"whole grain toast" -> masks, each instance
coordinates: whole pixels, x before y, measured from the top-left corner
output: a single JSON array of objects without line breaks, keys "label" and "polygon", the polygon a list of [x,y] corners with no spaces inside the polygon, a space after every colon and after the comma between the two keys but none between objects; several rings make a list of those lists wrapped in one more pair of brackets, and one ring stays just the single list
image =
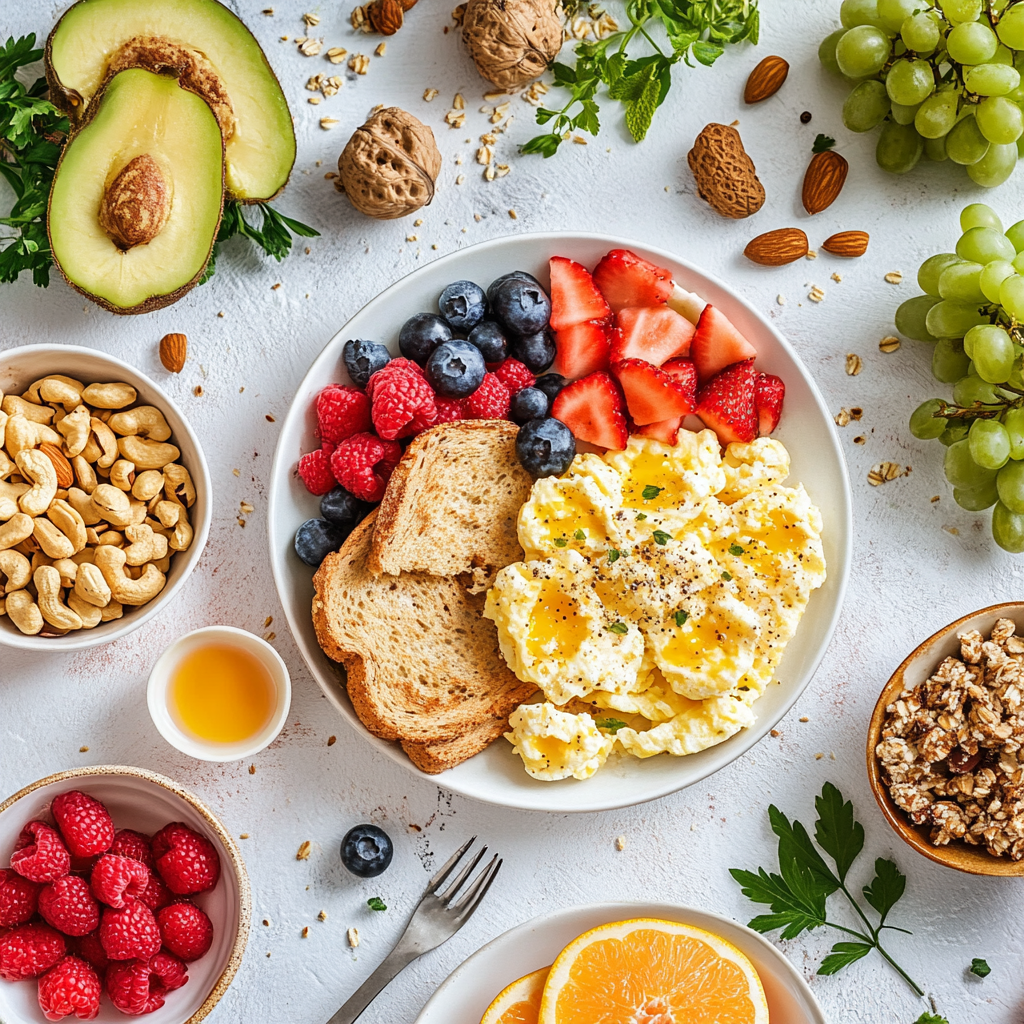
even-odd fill
[{"label": "whole grain toast", "polygon": [[428,774],[438,774],[467,760],[484,749],[499,738],[508,728],[508,717],[500,719],[492,719],[468,729],[463,735],[454,739],[425,744],[402,741],[401,745],[403,750],[416,767]]}]

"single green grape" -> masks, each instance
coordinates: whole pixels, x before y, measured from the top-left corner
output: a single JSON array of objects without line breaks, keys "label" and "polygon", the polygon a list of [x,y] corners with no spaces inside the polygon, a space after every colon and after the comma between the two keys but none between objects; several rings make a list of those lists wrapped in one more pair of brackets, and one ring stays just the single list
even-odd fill
[{"label": "single green grape", "polygon": [[839,68],[844,75],[857,79],[877,74],[884,66],[890,55],[890,41],[882,30],[871,25],[863,24],[846,31],[836,44],[836,59]]},{"label": "single green grape", "polygon": [[1010,67],[1015,67],[1014,60],[1014,53],[1012,49],[1001,43],[997,46],[995,56],[988,62],[991,64],[998,64]]},{"label": "single green grape", "polygon": [[1008,463],[1010,450],[1010,438],[1002,423],[994,419],[975,419],[971,426],[968,435],[968,444],[971,457],[982,469],[998,470]]},{"label": "single green grape", "polygon": [[971,21],[955,25],[946,36],[947,51],[950,58],[959,64],[974,65],[988,62],[995,54],[999,42],[994,31],[986,23]]},{"label": "single green grape", "polygon": [[842,74],[836,59],[836,47],[839,40],[846,32],[846,28],[841,28],[829,34],[819,45],[818,56],[821,65],[834,74]]},{"label": "single green grape", "polygon": [[1005,234],[1014,246],[1017,253],[1024,251],[1024,219],[1012,225],[1006,230]]},{"label": "single green grape", "polygon": [[889,112],[891,104],[884,84],[876,80],[867,80],[856,85],[846,98],[842,110],[843,123],[850,131],[861,132],[870,131],[883,121]]},{"label": "single green grape", "polygon": [[959,261],[945,268],[940,275],[938,286],[941,298],[966,303],[984,303],[986,297],[980,287],[980,276],[983,269],[983,264],[967,261]]},{"label": "single green grape", "polygon": [[966,167],[967,174],[976,184],[989,188],[996,187],[1008,179],[1014,170],[1019,157],[1017,143],[1002,145],[993,143],[982,159]]},{"label": "single green grape", "polygon": [[966,375],[970,361],[964,350],[962,339],[941,339],[937,342],[933,351],[932,370],[933,376],[942,383],[953,384],[959,381]]},{"label": "single green grape", "polygon": [[881,21],[879,16],[877,0],[843,0],[840,9],[840,20],[844,27],[848,29],[863,25],[881,26]]},{"label": "single green grape", "polygon": [[1000,547],[1011,553],[1019,553],[1024,552],[1024,515],[1012,511],[1000,501],[994,507],[992,517],[992,530],[993,538]]},{"label": "single green grape", "polygon": [[1024,50],[1024,9],[1018,5],[1014,5],[1002,15],[996,27],[997,34],[1001,42],[1011,49],[1019,51]]},{"label": "single green grape", "polygon": [[958,441],[965,439],[968,431],[968,425],[960,421],[952,421],[949,426],[939,437],[940,443],[947,448]]},{"label": "single green grape", "polygon": [[934,343],[938,339],[927,330],[926,319],[929,310],[940,301],[937,297],[930,295],[920,295],[904,301],[898,308],[895,314],[895,325],[898,331],[904,336],[918,341]]},{"label": "single green grape", "polygon": [[928,258],[921,265],[917,274],[917,280],[918,284],[926,294],[937,297],[941,297],[938,287],[939,277],[947,267],[960,261],[959,257],[954,253],[939,253]]},{"label": "single green grape", "polygon": [[1013,244],[1000,229],[978,225],[965,231],[957,242],[956,252],[961,259],[973,261],[983,265],[995,259],[1012,260],[1016,254]]},{"label": "single green grape", "polygon": [[892,120],[899,125],[913,125],[918,111],[920,108],[920,104],[910,105],[904,105],[893,102],[890,109]]},{"label": "single green grape", "polygon": [[993,208],[983,203],[972,203],[962,209],[959,218],[961,231],[965,232],[975,227],[989,227],[1002,232],[1003,228],[1000,218]]},{"label": "single green grape", "polygon": [[1024,320],[1024,278],[1018,276],[1007,278],[1000,287],[1000,299],[999,304],[1013,317],[1018,320]]},{"label": "single green grape", "polygon": [[935,139],[924,139],[923,147],[924,155],[930,160],[936,162],[941,162],[948,159],[948,155],[946,149],[946,136]]},{"label": "single green grape", "polygon": [[969,434],[968,438],[955,442],[947,448],[944,460],[944,470],[947,481],[953,486],[970,490],[984,486],[995,479],[995,471],[980,467],[971,456]]},{"label": "single green grape", "polygon": [[960,165],[969,165],[978,161],[987,153],[990,143],[979,130],[973,112],[957,121],[946,137],[946,147],[949,158]]},{"label": "single green grape", "polygon": [[1007,278],[1017,274],[1018,270],[1012,262],[1002,259],[991,261],[983,268],[979,280],[980,287],[986,299],[993,303],[998,304],[1002,282]]},{"label": "single green grape", "polygon": [[938,45],[940,38],[940,32],[937,19],[933,13],[922,12],[912,15],[905,19],[900,28],[900,36],[907,49],[920,55],[926,55],[932,53]]},{"label": "single green grape", "polygon": [[876,146],[876,161],[881,168],[889,173],[900,174],[909,172],[919,161],[923,151],[923,140],[912,125],[902,125],[892,121],[886,121],[882,126]]},{"label": "single green grape", "polygon": [[1021,273],[1024,268],[1024,252],[1019,252],[1011,262],[1011,264],[1017,273]]},{"label": "single green grape", "polygon": [[1005,96],[1020,85],[1020,73],[1014,67],[1003,64],[988,63],[969,67],[964,76],[964,84],[968,91],[983,96]]},{"label": "single green grape", "polygon": [[1009,409],[1004,415],[1003,421],[1011,441],[1010,457],[1014,460],[1024,460],[1024,409],[1020,408]]},{"label": "single green grape", "polygon": [[953,398],[957,405],[968,408],[972,407],[976,404],[989,405],[997,404],[999,400],[998,389],[996,385],[989,384],[977,376],[968,375],[957,381],[953,387]]},{"label": "single green grape", "polygon": [[975,21],[980,17],[982,8],[982,0],[938,0],[938,5],[947,18],[954,24]]},{"label": "single green grape", "polygon": [[877,15],[882,28],[894,34],[900,32],[904,21],[921,8],[920,0],[877,0]]},{"label": "single green grape", "polygon": [[987,324],[973,327],[964,338],[965,350],[969,353],[980,378],[991,384],[1001,384],[1007,381],[1013,368],[1015,354],[1013,342],[1008,332],[998,325]]},{"label": "single green grape", "polygon": [[1017,104],[1003,96],[988,96],[977,105],[975,115],[978,127],[982,134],[991,143],[1002,145],[1013,143],[1024,133],[1024,115]]},{"label": "single green grape", "polygon": [[[962,338],[970,329],[978,324],[987,322],[987,319],[978,312],[978,307],[971,304],[942,300],[930,308],[926,315],[926,327],[930,334],[937,338]],[[1024,277],[1020,279],[1024,285]]]},{"label": "single green grape", "polygon": [[1010,460],[998,472],[996,480],[999,500],[1011,511],[1017,513],[1024,513],[1024,463]]},{"label": "single green grape", "polygon": [[884,85],[891,100],[903,106],[914,106],[922,102],[935,91],[935,79],[931,64],[921,59],[902,58],[894,62],[889,68]]},{"label": "single green grape", "polygon": [[999,498],[995,480],[979,488],[973,489],[954,488],[953,493],[954,501],[961,507],[968,511],[980,512],[994,505]]},{"label": "single green grape", "polygon": [[940,399],[931,399],[921,404],[911,415],[909,425],[912,435],[919,439],[936,439],[946,430],[949,421],[945,418],[937,415],[943,404]]},{"label": "single green grape", "polygon": [[944,137],[955,124],[957,119],[959,102],[958,96],[949,89],[933,94],[923,101],[917,109],[914,118],[914,127],[922,137],[929,140]]}]

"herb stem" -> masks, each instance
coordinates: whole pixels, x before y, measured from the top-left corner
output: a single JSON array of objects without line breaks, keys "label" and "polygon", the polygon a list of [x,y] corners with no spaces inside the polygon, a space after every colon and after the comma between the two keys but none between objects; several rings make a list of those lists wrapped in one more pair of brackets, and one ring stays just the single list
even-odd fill
[{"label": "herb stem", "polygon": [[924,997],[924,991],[893,959],[876,938],[874,945],[879,953],[890,965],[906,982],[919,997]]}]

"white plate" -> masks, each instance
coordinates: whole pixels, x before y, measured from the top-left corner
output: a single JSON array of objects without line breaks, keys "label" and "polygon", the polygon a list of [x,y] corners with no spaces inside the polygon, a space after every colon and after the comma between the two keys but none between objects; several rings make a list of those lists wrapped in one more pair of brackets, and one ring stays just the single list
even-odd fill
[{"label": "white plate", "polygon": [[281,431],[271,477],[269,523],[272,568],[286,616],[307,665],[328,698],[361,736],[410,771],[420,774],[397,745],[373,737],[359,722],[346,695],[341,669],[321,652],[311,623],[312,571],[293,553],[293,533],[304,520],[319,515],[318,500],[307,492],[295,473],[299,455],[318,446],[315,436],[314,396],[328,383],[348,380],[341,358],[343,344],[350,338],[376,340],[397,352],[397,335],[403,322],[416,312],[436,309],[438,295],[449,282],[467,278],[484,285],[512,269],[525,269],[546,283],[548,258],[558,253],[592,267],[612,247],[626,247],[672,271],[676,282],[720,308],[758,349],[758,368],[782,376],[787,388],[785,409],[776,437],[786,445],[792,458],[792,481],[802,481],[823,515],[828,581],[813,595],[796,637],[789,643],[773,684],[756,705],[757,723],[716,747],[682,758],[660,756],[642,761],[624,756],[610,761],[592,780],[543,782],[529,778],[509,744],[500,740],[475,757],[435,778],[445,788],[476,799],[509,807],[560,812],[605,810],[655,799],[698,782],[745,753],[775,726],[807,686],[825,652],[840,612],[851,560],[851,502],[849,482],[833,421],[815,384],[792,348],[767,320],[724,284],[675,256],[626,239],[593,234],[548,233],[523,235],[485,242],[450,255],[417,270],[370,301],[328,343],[301,383]]},{"label": "white plate", "polygon": [[446,979],[425,1006],[413,1024],[479,1024],[482,1014],[500,990],[516,979],[551,964],[564,947],[583,932],[607,923],[645,917],[669,920],[703,928],[731,942],[751,960],[764,986],[772,1024],[827,1024],[825,1016],[806,982],[780,951],[759,934],[720,915],[678,905],[655,903],[608,903],[567,909],[540,916],[499,936],[471,956]]}]

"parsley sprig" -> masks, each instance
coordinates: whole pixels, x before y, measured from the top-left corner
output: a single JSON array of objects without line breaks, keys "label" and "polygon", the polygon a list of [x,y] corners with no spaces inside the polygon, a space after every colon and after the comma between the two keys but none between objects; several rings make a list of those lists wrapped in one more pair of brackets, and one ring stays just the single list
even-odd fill
[{"label": "parsley sprig", "polygon": [[[552,156],[571,132],[582,131],[596,135],[600,129],[598,95],[603,85],[609,97],[624,104],[626,126],[636,142],[644,140],[656,111],[670,91],[673,66],[681,61],[693,67],[693,60],[709,68],[724,52],[725,46],[747,40],[757,44],[759,31],[757,0],[626,0],[625,13],[630,27],[598,40],[577,42],[575,67],[557,61],[552,67],[555,86],[569,90],[569,101],[560,109],[538,108],[536,116],[538,124],[550,126],[547,133],[537,135],[522,146],[522,152]],[[567,14],[571,17],[579,3],[567,5]],[[649,52],[635,57],[635,44]]]},{"label": "parsley sprig", "polygon": [[[895,961],[879,941],[884,930],[910,932],[886,923],[889,913],[904,894],[906,879],[892,860],[877,858],[874,878],[861,889],[864,899],[879,919],[874,925],[847,882],[850,869],[864,846],[864,828],[854,819],[853,806],[832,783],[826,783],[815,803],[818,816],[814,829],[814,841],[799,820],[791,821],[774,805],[769,807],[770,826],[778,839],[779,874],[732,869],[730,873],[751,901],[769,905],[772,913],[759,915],[749,922],[749,927],[761,933],[782,929],[781,938],[790,939],[823,925],[847,934],[856,941],[838,941],[819,966],[818,975],[834,975],[874,950],[882,956],[919,996],[924,991]],[[847,927],[827,918],[826,902],[830,896],[841,890],[860,921],[857,928]],[[832,859],[834,867],[819,853],[819,848]]]}]

